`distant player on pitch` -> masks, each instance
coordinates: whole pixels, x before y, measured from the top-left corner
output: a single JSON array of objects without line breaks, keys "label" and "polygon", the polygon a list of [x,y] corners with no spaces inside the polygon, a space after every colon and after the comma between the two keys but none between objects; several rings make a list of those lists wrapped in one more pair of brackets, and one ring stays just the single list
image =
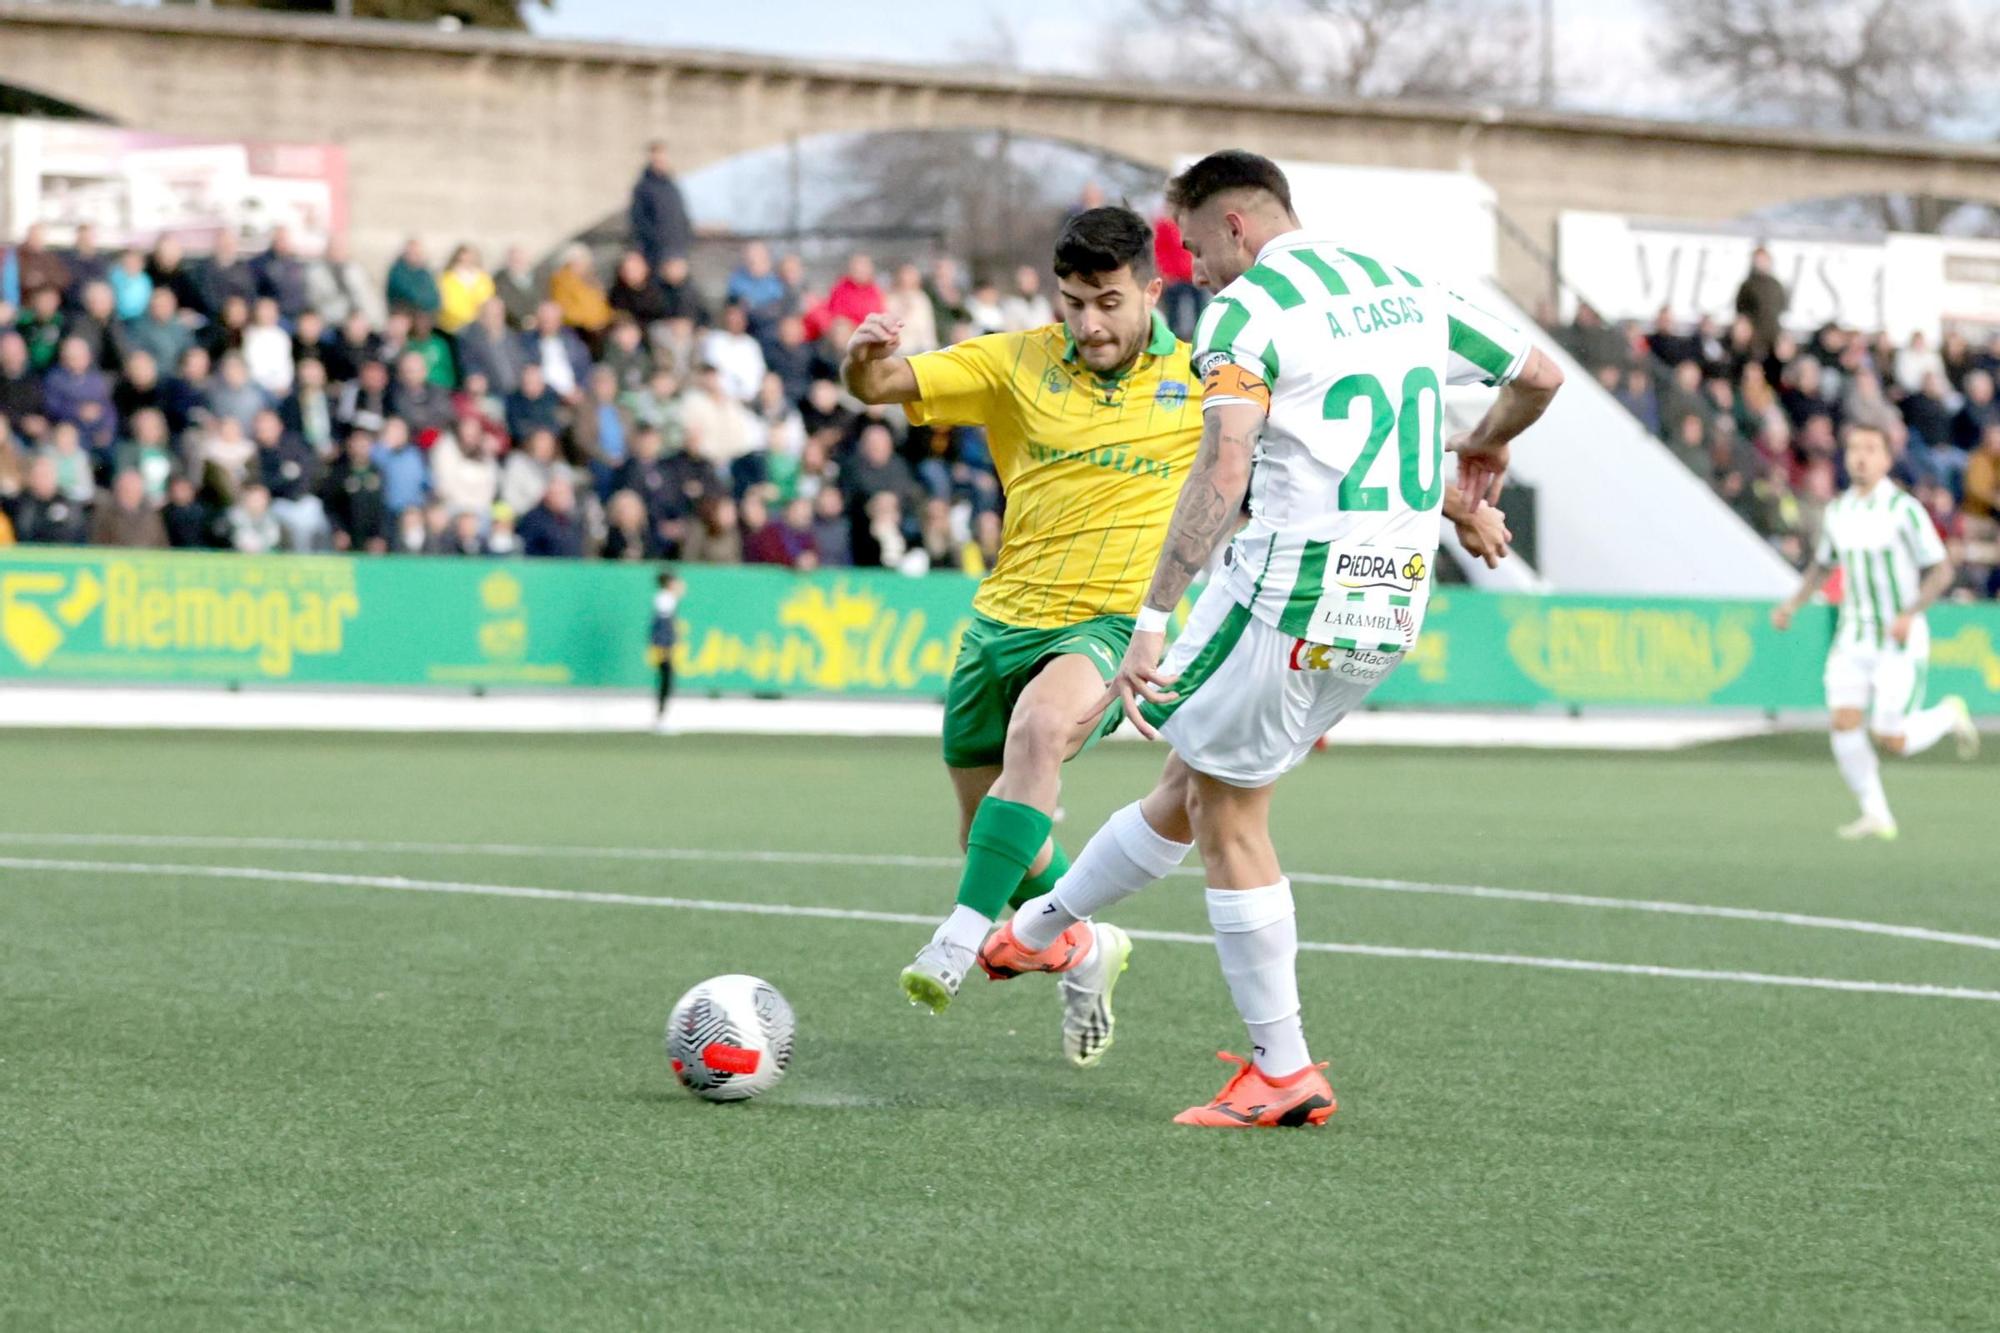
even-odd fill
[{"label": "distant player on pitch", "polygon": [[[1205,384],[1203,437],[1123,663],[1088,717],[1120,704],[1143,732],[1158,724],[1175,753],[1152,794],[1112,816],[1053,892],[1028,902],[983,948],[981,962],[999,977],[1059,965],[1061,933],[1164,874],[1172,829],[1191,825],[1206,869],[1208,910],[1223,972],[1254,1049],[1212,1101],[1175,1117],[1180,1123],[1232,1127],[1322,1124],[1337,1104],[1303,1037],[1295,969],[1297,936],[1291,892],[1268,834],[1272,786],[1410,652],[1422,624],[1442,513],[1470,521],[1499,493],[1512,440],[1541,416],[1562,382],[1561,372],[1518,331],[1430,281],[1300,226],[1284,175],[1270,160],[1234,150],[1209,155],[1169,183],[1168,198],[1204,286],[1221,292],[1199,323],[1193,364]],[[1443,386],[1476,382],[1503,387],[1484,419],[1459,442],[1459,488],[1446,496]],[[1234,525],[1247,486],[1252,518],[1231,544],[1222,577],[1208,585],[1162,669],[1167,617]]]},{"label": "distant player on pitch", "polygon": [[1860,805],[1860,817],[1837,831],[1844,840],[1894,839],[1899,832],[1883,788],[1876,751],[1862,725],[1866,719],[1880,747],[1905,758],[1924,752],[1947,735],[1955,735],[1960,758],[1974,758],[1981,740],[1963,698],[1954,695],[1923,708],[1930,635],[1925,612],[1952,584],[1954,572],[1933,523],[1918,502],[1887,479],[1893,459],[1885,435],[1871,426],[1850,426],[1844,439],[1850,487],[1826,508],[1815,554],[1794,596],[1773,611],[1774,626],[1784,631],[1839,564],[1844,576],[1836,634],[1824,670],[1825,697],[1831,714],[1832,747],[1838,768]]}]

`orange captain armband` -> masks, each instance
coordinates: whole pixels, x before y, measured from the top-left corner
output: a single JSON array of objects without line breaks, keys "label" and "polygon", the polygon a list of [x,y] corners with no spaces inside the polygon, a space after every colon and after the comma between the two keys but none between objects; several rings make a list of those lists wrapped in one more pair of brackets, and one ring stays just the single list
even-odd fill
[{"label": "orange captain armband", "polygon": [[1268,411],[1272,394],[1264,380],[1234,362],[1222,361],[1209,369],[1204,375],[1203,386],[1205,402],[1220,398],[1244,400]]}]

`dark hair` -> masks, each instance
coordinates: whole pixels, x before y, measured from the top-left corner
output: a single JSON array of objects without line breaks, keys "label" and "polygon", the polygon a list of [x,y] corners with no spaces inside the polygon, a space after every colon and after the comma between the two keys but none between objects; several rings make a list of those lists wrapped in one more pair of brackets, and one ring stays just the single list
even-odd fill
[{"label": "dark hair", "polygon": [[1123,206],[1106,206],[1079,211],[1066,221],[1056,241],[1053,267],[1057,277],[1099,277],[1127,267],[1142,285],[1153,275],[1152,228],[1135,212]]},{"label": "dark hair", "polygon": [[1168,207],[1177,213],[1196,210],[1219,193],[1235,190],[1261,190],[1273,196],[1290,213],[1294,210],[1288,181],[1276,164],[1267,158],[1242,150],[1224,150],[1209,154],[1167,182],[1166,198]]}]

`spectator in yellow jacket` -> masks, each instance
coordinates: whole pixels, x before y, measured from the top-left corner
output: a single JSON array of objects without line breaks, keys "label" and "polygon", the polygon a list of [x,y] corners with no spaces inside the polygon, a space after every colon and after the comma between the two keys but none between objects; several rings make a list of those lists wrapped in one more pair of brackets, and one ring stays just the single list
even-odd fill
[{"label": "spectator in yellow jacket", "polygon": [[550,279],[549,296],[561,308],[564,324],[583,332],[592,342],[611,322],[612,311],[607,294],[594,269],[589,251],[585,246],[576,243],[566,251],[561,265]]},{"label": "spectator in yellow jacket", "polygon": [[453,253],[447,266],[438,278],[440,303],[435,326],[446,335],[453,335],[476,318],[482,306],[495,295],[494,279],[483,269],[478,251],[469,244],[461,244]]}]

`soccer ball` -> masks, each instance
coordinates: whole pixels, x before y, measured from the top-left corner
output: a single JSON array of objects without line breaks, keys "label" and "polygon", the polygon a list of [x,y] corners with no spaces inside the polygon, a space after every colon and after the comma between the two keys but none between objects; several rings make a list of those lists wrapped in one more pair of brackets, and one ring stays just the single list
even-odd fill
[{"label": "soccer ball", "polygon": [[714,1102],[746,1101],[778,1084],[791,1060],[795,1023],[792,1008],[774,986],[754,976],[731,974],[708,978],[685,993],[674,1006],[666,1024],[665,1045],[672,1070],[683,1086],[700,1098]]}]

